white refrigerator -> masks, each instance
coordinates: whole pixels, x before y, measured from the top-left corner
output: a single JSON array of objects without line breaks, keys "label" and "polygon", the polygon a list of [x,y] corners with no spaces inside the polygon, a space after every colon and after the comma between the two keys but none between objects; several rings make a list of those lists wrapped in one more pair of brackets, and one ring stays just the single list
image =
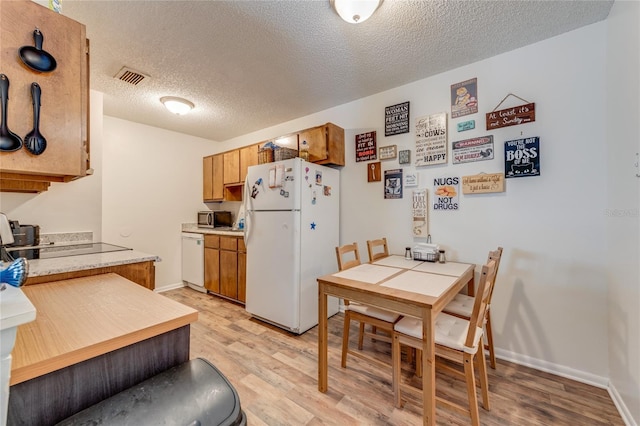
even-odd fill
[{"label": "white refrigerator", "polygon": [[[256,318],[297,334],[301,334],[318,324],[318,294],[317,277],[337,271],[335,248],[339,243],[339,170],[303,161],[300,157],[286,160],[249,167],[243,196],[245,213],[245,232],[244,236],[247,252],[246,293],[246,310]],[[328,303],[328,317],[338,312],[338,299],[330,297]]]}]

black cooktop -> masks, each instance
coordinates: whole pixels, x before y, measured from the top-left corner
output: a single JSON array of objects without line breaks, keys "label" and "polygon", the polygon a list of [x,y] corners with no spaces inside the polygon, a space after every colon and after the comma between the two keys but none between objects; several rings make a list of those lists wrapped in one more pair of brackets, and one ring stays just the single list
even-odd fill
[{"label": "black cooktop", "polygon": [[64,257],[91,254],[95,254],[120,251],[131,250],[130,248],[99,242],[97,243],[89,243],[66,245],[54,245],[30,247],[7,247],[7,251],[13,258],[22,257],[29,259],[44,259]]}]

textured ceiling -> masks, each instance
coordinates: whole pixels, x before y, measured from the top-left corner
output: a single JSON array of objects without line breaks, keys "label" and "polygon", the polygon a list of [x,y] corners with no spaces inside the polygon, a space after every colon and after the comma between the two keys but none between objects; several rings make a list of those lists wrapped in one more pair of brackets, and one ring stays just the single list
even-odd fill
[{"label": "textured ceiling", "polygon": [[[332,9],[328,0],[266,1],[90,1],[62,0],[62,13],[86,25],[91,45],[91,88],[104,93],[104,114],[217,141],[222,141],[358,99],[511,50],[605,19],[614,1],[412,1],[386,0],[369,20],[356,26],[342,21]],[[159,101],[161,96],[179,96],[191,100],[197,107],[187,116],[176,116],[167,112]],[[151,77],[141,85],[134,86],[112,78],[124,65]]]}]

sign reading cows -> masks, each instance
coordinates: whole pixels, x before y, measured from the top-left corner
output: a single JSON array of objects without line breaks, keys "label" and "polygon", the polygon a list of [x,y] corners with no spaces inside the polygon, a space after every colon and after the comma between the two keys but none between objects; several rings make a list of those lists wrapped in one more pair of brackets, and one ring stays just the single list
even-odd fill
[{"label": "sign reading cows", "polygon": [[447,113],[439,113],[431,115],[420,117],[416,119],[416,155],[415,166],[421,166],[447,163]]}]

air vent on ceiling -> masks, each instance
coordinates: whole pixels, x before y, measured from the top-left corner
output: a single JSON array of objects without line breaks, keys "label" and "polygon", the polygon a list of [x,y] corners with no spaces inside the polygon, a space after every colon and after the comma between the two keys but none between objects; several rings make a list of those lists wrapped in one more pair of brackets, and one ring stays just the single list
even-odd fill
[{"label": "air vent on ceiling", "polygon": [[124,67],[113,77],[115,78],[135,86],[139,86],[145,82],[151,77],[142,73],[126,67]]}]

